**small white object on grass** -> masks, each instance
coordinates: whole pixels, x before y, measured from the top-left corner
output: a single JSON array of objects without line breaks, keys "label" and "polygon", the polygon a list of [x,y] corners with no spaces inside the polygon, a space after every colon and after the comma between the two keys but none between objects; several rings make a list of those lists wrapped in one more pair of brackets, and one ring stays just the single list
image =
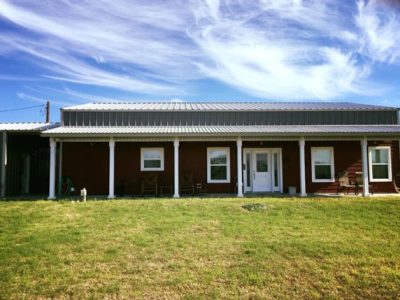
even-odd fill
[{"label": "small white object on grass", "polygon": [[81,189],[80,193],[83,198],[83,202],[86,202],[87,191],[86,188],[82,188],[84,189]]}]

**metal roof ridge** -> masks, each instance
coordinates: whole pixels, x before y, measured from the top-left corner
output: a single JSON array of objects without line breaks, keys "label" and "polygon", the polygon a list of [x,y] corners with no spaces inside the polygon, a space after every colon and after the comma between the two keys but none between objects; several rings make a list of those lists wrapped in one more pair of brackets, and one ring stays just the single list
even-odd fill
[{"label": "metal roof ridge", "polygon": [[36,124],[48,124],[57,123],[55,122],[27,122],[21,121],[23,122],[0,122],[0,124],[33,124],[31,125]]},{"label": "metal roof ridge", "polygon": [[315,101],[317,100],[309,101],[267,101],[259,100],[257,101],[253,100],[249,101],[245,100],[226,100],[228,101],[220,100],[213,100],[191,101],[191,100],[179,102],[164,100],[151,100],[147,101],[141,100],[136,100],[132,101],[128,100],[121,101],[96,101],[73,105],[71,106],[78,106],[92,104],[230,104],[228,103],[236,104],[261,104],[265,103],[272,104],[329,104],[354,104],[361,105],[378,106],[373,104],[368,104],[346,101]]},{"label": "metal roof ridge", "polygon": [[238,110],[287,110],[291,109],[298,110],[322,110],[326,109],[335,110],[374,110],[385,109],[396,110],[397,108],[388,106],[342,101],[332,101],[328,102],[320,101],[239,101],[209,101],[179,102],[157,101],[150,101],[144,102],[140,101],[112,102],[94,102],[86,103],[65,107],[64,110],[105,110],[109,109],[116,110],[153,110],[166,110],[182,110]]}]

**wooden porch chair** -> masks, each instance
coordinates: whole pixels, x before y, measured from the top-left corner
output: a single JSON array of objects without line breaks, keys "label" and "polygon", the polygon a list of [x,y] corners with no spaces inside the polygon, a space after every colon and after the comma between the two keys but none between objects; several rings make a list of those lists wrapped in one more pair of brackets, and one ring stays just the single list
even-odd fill
[{"label": "wooden porch chair", "polygon": [[[362,191],[363,189],[363,172],[356,172],[356,194],[358,194],[361,188]],[[369,185],[369,189],[372,195],[373,195],[374,191],[373,192],[373,187],[370,183]]]},{"label": "wooden porch chair", "polygon": [[186,193],[188,194],[192,194],[193,197],[195,193],[195,187],[194,176],[192,172],[186,171],[188,172],[184,172],[182,178],[181,176],[180,189],[182,194]]},{"label": "wooden porch chair", "polygon": [[163,177],[161,177],[159,184],[159,196],[163,196],[167,195],[171,196],[173,193],[173,182],[168,181],[167,178]]},{"label": "wooden porch chair", "polygon": [[148,174],[144,176],[142,180],[142,184],[141,193],[143,197],[146,194],[154,194],[156,197],[158,194],[158,176],[154,174]]},{"label": "wooden porch chair", "polygon": [[352,184],[349,179],[348,174],[348,172],[339,172],[336,177],[338,183],[337,192],[338,195],[341,190],[345,190],[346,194],[348,194],[349,189],[354,189],[354,192],[357,193],[357,188],[356,184]]},{"label": "wooden porch chair", "polygon": [[396,173],[393,177],[392,183],[393,183],[394,188],[397,193],[400,193],[400,187],[397,185],[396,180],[399,176],[400,178],[400,171]]}]

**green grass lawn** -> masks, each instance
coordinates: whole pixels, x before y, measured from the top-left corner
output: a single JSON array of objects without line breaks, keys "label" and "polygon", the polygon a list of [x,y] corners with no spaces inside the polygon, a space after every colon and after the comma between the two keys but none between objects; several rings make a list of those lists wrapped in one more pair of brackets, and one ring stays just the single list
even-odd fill
[{"label": "green grass lawn", "polygon": [[[134,200],[92,201],[85,203],[74,203],[67,201],[0,202],[0,298],[181,298],[192,299],[197,298],[400,298],[400,199],[392,198],[295,199],[281,198],[254,198],[244,199],[227,199]],[[248,203],[264,203],[268,208],[263,211],[246,211],[241,206]]]}]

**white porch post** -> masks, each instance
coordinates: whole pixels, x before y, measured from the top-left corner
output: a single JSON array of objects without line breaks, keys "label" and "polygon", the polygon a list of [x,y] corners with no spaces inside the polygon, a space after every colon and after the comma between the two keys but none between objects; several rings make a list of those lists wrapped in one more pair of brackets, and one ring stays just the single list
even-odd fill
[{"label": "white porch post", "polygon": [[369,177],[368,158],[368,143],[367,138],[363,138],[361,142],[362,163],[363,181],[363,195],[364,197],[368,197],[370,195],[369,190]]},{"label": "white porch post", "polygon": [[62,171],[62,163],[63,147],[63,143],[61,140],[59,143],[59,151],[58,168],[58,182],[57,191],[58,195],[61,195],[61,191]]},{"label": "white porch post", "polygon": [[109,146],[109,193],[108,198],[111,199],[115,198],[114,191],[114,180],[115,160],[115,142],[112,137],[111,139],[110,137]]},{"label": "white porch post", "polygon": [[1,172],[0,177],[1,181],[0,184],[0,188],[1,192],[0,197],[5,197],[6,183],[6,177],[7,157],[7,133],[5,132],[3,132],[2,137],[2,149],[1,154],[2,152],[1,161]]},{"label": "white porch post", "polygon": [[179,198],[180,197],[179,194],[179,141],[180,140],[176,139],[174,141],[174,193],[173,197],[175,198]]},{"label": "white porch post", "polygon": [[243,173],[242,156],[242,140],[239,138],[237,141],[237,185],[238,191],[237,196],[239,197],[243,197],[243,182],[242,177]]},{"label": "white porch post", "polygon": [[55,189],[56,169],[56,148],[57,144],[54,138],[50,138],[50,164],[49,183],[49,194],[48,198],[49,200],[57,198],[55,196]]},{"label": "white porch post", "polygon": [[306,189],[306,182],[305,163],[305,140],[303,136],[299,141],[300,159],[300,195],[301,197],[305,197],[307,196]]}]

